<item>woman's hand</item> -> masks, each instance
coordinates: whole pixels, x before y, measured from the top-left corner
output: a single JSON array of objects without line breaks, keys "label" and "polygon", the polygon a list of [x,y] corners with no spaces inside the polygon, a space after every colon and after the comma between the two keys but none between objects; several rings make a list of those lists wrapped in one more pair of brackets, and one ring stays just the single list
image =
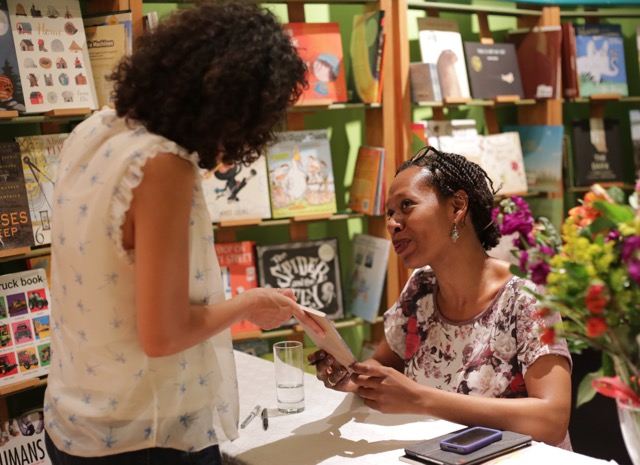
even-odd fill
[{"label": "woman's hand", "polygon": [[308,360],[311,364],[316,366],[317,378],[324,383],[325,387],[338,391],[349,392],[353,391],[355,388],[348,375],[348,370],[337,362],[332,356],[323,350],[320,350],[308,355]]}]

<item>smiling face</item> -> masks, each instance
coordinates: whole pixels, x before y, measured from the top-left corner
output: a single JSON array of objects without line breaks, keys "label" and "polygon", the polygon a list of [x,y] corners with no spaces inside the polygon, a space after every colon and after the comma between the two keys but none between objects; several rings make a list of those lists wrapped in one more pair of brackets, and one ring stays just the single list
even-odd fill
[{"label": "smiling face", "polygon": [[450,236],[454,220],[459,216],[455,213],[451,200],[439,200],[434,188],[428,185],[425,178],[428,174],[419,167],[410,167],[400,172],[395,178],[390,188],[387,203],[387,229],[391,237],[395,251],[408,268],[417,268],[433,264],[441,260],[443,255],[453,246]]}]

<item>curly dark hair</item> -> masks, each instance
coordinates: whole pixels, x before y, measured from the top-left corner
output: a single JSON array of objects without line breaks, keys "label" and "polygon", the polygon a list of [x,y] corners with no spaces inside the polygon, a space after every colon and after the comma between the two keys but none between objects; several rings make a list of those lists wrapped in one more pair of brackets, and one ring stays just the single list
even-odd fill
[{"label": "curly dark hair", "polygon": [[493,182],[484,170],[477,164],[458,154],[441,152],[428,145],[419,151],[410,159],[404,162],[396,171],[396,176],[402,171],[413,166],[423,167],[427,170],[426,182],[435,189],[437,195],[442,199],[450,198],[459,190],[463,190],[468,195],[468,207],[467,214],[471,214],[471,220],[477,237],[485,250],[489,250],[497,245],[501,236],[498,226],[492,222],[492,211],[494,204],[494,196],[500,188],[494,189]]},{"label": "curly dark hair", "polygon": [[122,60],[111,76],[115,90],[115,108],[118,116],[138,121],[151,132],[164,136],[188,150],[198,152],[201,168],[213,169],[217,156],[222,153],[222,161],[229,164],[253,162],[275,138],[274,126],[284,119],[288,105],[295,102],[308,84],[305,77],[307,69],[276,16],[268,10],[252,2],[219,1],[198,3],[195,7],[178,10],[152,33],[145,33],[136,42],[133,55]]}]

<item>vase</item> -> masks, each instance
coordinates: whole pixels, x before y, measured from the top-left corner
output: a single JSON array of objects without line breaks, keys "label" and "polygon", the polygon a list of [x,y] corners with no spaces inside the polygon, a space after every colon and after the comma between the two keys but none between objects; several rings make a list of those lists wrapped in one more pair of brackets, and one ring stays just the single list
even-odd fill
[{"label": "vase", "polygon": [[630,405],[618,400],[616,401],[619,421],[624,442],[628,453],[634,465],[640,465],[640,407]]}]

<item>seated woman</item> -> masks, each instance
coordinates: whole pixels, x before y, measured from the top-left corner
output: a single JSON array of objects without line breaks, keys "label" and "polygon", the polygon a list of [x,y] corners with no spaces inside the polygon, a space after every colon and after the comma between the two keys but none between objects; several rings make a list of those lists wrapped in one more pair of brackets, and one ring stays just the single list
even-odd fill
[{"label": "seated woman", "polygon": [[531,435],[535,440],[571,449],[567,431],[571,402],[571,359],[565,342],[561,340],[546,346],[540,339],[541,328],[560,320],[557,314],[543,320],[537,313],[536,299],[521,287],[535,288],[535,284],[510,274],[508,263],[488,256],[486,251],[497,245],[501,234],[491,218],[495,192],[492,182],[482,168],[460,155],[443,153],[427,146],[398,169],[387,199],[387,227],[394,249],[407,267],[415,270],[395,305],[384,314],[385,336],[370,360],[352,365],[352,375],[329,354],[319,350],[308,357],[317,366],[317,377],[331,389],[357,393],[369,407],[387,413],[418,413],[470,426],[485,426]]}]

